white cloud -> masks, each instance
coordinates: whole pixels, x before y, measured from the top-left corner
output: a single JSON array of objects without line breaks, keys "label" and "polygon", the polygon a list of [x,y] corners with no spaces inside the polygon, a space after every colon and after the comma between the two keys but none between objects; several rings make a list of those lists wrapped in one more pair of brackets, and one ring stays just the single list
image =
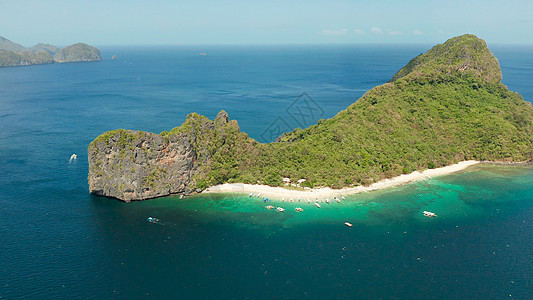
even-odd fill
[{"label": "white cloud", "polygon": [[364,34],[364,31],[360,29],[357,29],[357,28],[353,31],[357,34]]},{"label": "white cloud", "polygon": [[376,27],[373,27],[370,29],[372,33],[379,34],[383,34],[383,32],[380,28]]},{"label": "white cloud", "polygon": [[419,30],[417,29],[413,31],[413,34],[418,35],[423,35],[423,33]]},{"label": "white cloud", "polygon": [[348,33],[348,29],[344,29],[336,30],[325,29],[320,32],[324,35],[336,36],[345,35]]},{"label": "white cloud", "polygon": [[400,35],[403,34],[399,31],[394,30],[390,29],[387,29],[387,33],[390,35]]}]

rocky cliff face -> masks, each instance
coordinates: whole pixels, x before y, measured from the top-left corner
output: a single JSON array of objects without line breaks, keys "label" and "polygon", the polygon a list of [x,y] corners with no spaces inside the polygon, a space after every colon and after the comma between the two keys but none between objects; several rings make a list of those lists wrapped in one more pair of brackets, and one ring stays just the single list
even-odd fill
[{"label": "rocky cliff face", "polygon": [[127,202],[134,200],[140,200],[177,193],[188,194],[192,192],[191,181],[196,171],[195,164],[196,156],[188,137],[180,134],[172,135],[167,139],[157,134],[138,131],[124,130],[117,130],[108,133],[93,142],[89,148],[89,184],[91,192],[100,195],[118,198]]},{"label": "rocky cliff face", "polygon": [[229,128],[237,124],[229,121],[226,112],[221,112],[213,122],[196,114],[191,114],[183,125],[171,131],[160,134],[120,129],[104,133],[93,141],[88,148],[89,168],[89,174],[88,179],[90,192],[98,195],[112,197],[128,202],[135,200],[141,200],[173,194],[180,194],[187,195],[199,190],[197,183],[211,163],[212,156],[220,144],[225,142],[226,137],[223,133]]}]

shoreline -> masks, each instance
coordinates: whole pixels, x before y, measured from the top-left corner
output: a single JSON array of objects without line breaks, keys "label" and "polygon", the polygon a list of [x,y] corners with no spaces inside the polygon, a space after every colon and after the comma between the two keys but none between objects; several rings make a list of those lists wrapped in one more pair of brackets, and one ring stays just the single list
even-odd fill
[{"label": "shoreline", "polygon": [[471,166],[481,163],[480,161],[469,160],[460,162],[456,164],[434,169],[427,169],[422,172],[416,171],[409,174],[404,174],[388,179],[378,181],[369,186],[360,186],[348,188],[334,189],[328,187],[299,190],[287,189],[283,187],[274,187],[265,185],[236,183],[227,183],[210,187],[205,190],[201,193],[254,193],[256,197],[259,192],[263,196],[277,200],[293,198],[296,199],[299,197],[305,199],[309,198],[311,200],[336,197],[373,191],[404,185],[422,179],[445,175],[461,171]]}]

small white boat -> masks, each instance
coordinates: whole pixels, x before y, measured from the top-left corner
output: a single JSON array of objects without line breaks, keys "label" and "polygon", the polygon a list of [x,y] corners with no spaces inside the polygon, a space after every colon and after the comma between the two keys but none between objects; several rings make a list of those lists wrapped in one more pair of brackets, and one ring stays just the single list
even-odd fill
[{"label": "small white boat", "polygon": [[261,193],[259,193],[258,192],[257,197],[261,197]]},{"label": "small white boat", "polygon": [[275,208],[273,207],[275,206],[268,205],[264,207],[268,209],[270,210]]},{"label": "small white boat", "polygon": [[330,202],[331,201],[327,198],[326,197],[325,202],[329,204]]},{"label": "small white boat", "polygon": [[277,207],[276,210],[279,212],[284,212],[285,210],[285,209],[281,207]]},{"label": "small white boat", "polygon": [[307,199],[307,203],[310,203],[311,201],[308,197]]},{"label": "small white boat", "polygon": [[349,227],[352,227],[354,225],[348,222],[345,222],[344,224]]},{"label": "small white boat", "polygon": [[338,203],[342,202],[340,200],[340,199],[335,197],[335,201]]},{"label": "small white boat", "polygon": [[297,212],[303,212],[303,209],[299,207],[296,207],[294,210]]},{"label": "small white boat", "polygon": [[254,193],[253,192],[249,194],[249,197],[253,197]]},{"label": "small white boat", "polygon": [[315,202],[316,203],[314,203],[316,207],[321,208],[320,204]]},{"label": "small white boat", "polygon": [[340,199],[345,200],[345,197],[343,196],[340,197],[342,198]]},{"label": "small white boat", "polygon": [[424,216],[429,217],[437,217],[437,214],[433,213],[434,212],[424,211],[423,214]]},{"label": "small white boat", "polygon": [[154,223],[159,221],[160,220],[154,217],[149,216],[147,219],[148,222],[150,222]]}]

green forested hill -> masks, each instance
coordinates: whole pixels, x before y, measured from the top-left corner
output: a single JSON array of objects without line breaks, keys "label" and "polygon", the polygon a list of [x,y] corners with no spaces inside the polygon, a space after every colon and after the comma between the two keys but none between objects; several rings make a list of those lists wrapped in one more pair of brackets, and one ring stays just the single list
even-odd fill
[{"label": "green forested hill", "polygon": [[79,43],[72,45],[68,46],[63,49],[59,50],[54,56],[54,60],[59,63],[70,62],[95,61],[102,60],[99,49],[95,47],[88,45],[84,43]]},{"label": "green forested hill", "polygon": [[[362,98],[334,117],[302,130],[298,129],[283,136],[281,142],[254,146],[257,155],[238,155],[235,159],[227,161],[228,155],[216,162],[206,174],[208,184],[230,181],[254,183],[256,179],[271,184],[281,183],[281,177],[304,178],[313,184],[337,187],[371,183],[375,181],[420,169],[440,167],[463,160],[522,161],[533,159],[533,106],[516,93],[509,91],[501,82],[501,74],[498,62],[487,47],[485,42],[472,35],[464,35],[450,40],[415,58],[397,73],[390,82],[368,91]],[[217,173],[230,169],[234,171],[228,176],[221,176]]]},{"label": "green forested hill", "polygon": [[[388,82],[369,91],[357,101],[331,119],[319,121],[316,125],[284,134],[277,143],[261,144],[239,131],[236,121],[215,123],[200,115],[190,114],[183,125],[161,134],[167,141],[174,136],[190,141],[196,155],[192,184],[199,188],[226,182],[260,183],[279,186],[283,177],[295,179],[305,178],[308,186],[329,186],[335,188],[365,184],[417,170],[439,167],[465,160],[480,160],[516,162],[533,160],[533,106],[516,93],[509,91],[501,82],[501,74],[498,62],[482,40],[472,35],[464,35],[450,40],[413,59]],[[109,131],[95,140],[121,138]],[[94,167],[93,173],[100,172]]]}]

